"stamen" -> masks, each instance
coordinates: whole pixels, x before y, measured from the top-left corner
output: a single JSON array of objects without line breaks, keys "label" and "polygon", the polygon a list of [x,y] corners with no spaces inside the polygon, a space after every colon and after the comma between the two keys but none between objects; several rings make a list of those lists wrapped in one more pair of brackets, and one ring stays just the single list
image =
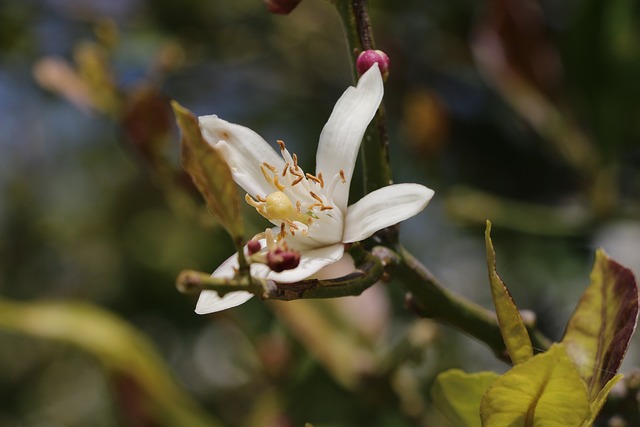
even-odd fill
[{"label": "stamen", "polygon": [[274,173],[278,170],[277,169],[275,166],[271,165],[266,162],[262,162],[264,163],[262,164]]},{"label": "stamen", "polygon": [[299,177],[294,181],[293,181],[291,185],[294,186],[301,182],[304,178],[305,177],[301,176]]},{"label": "stamen", "polygon": [[333,206],[322,206],[320,210],[322,211],[329,210],[333,209]]},{"label": "stamen", "polygon": [[286,147],[285,144],[283,140],[277,140],[277,142],[282,152],[283,151],[287,148]]},{"label": "stamen", "polygon": [[341,169],[339,172],[340,176],[341,179],[343,184],[346,183],[346,179],[344,170]]},{"label": "stamen", "polygon": [[311,196],[322,204],[324,204],[323,200],[316,194],[314,192],[310,191],[310,194]]},{"label": "stamen", "polygon": [[299,228],[294,222],[289,219],[285,219],[286,222],[288,226],[292,229],[298,230]]},{"label": "stamen", "polygon": [[279,184],[278,177],[279,176],[274,176],[273,179],[273,183],[276,188],[281,191],[285,191],[284,190],[286,187],[280,183]]},{"label": "stamen", "polygon": [[259,201],[264,203],[265,201],[266,203],[266,199],[259,195],[256,195],[255,198],[256,199]]},{"label": "stamen", "polygon": [[268,175],[267,168],[263,165],[260,166],[262,172],[265,179],[269,184],[273,184],[273,180],[269,174]]},{"label": "stamen", "polygon": [[292,156],[292,157],[295,170],[297,171],[299,170],[298,163],[298,159],[296,154],[294,152]]},{"label": "stamen", "polygon": [[289,168],[289,163],[286,163],[283,169],[282,176],[283,177],[285,177],[287,172]]},{"label": "stamen", "polygon": [[301,203],[298,199],[296,202],[296,210],[297,214],[300,214],[301,210]]},{"label": "stamen", "polygon": [[262,206],[259,202],[255,201],[248,193],[246,194],[245,195],[245,199],[246,203],[253,207],[257,209],[261,207]]},{"label": "stamen", "polygon": [[285,238],[286,236],[285,226],[285,222],[282,222],[280,226],[280,231],[278,234],[278,241]]},{"label": "stamen", "polygon": [[269,228],[265,230],[265,237],[268,250],[270,250],[274,249],[275,245],[275,241],[274,236],[272,230]]},{"label": "stamen", "polygon": [[320,207],[324,206],[323,203],[314,203],[309,205],[308,204],[307,209],[311,210],[316,207]]},{"label": "stamen", "polygon": [[306,177],[319,184],[321,183],[320,179],[313,175],[309,173],[306,173]]},{"label": "stamen", "polygon": [[320,182],[321,189],[322,188],[324,188],[324,181],[323,177],[322,172],[320,172],[317,177]]}]

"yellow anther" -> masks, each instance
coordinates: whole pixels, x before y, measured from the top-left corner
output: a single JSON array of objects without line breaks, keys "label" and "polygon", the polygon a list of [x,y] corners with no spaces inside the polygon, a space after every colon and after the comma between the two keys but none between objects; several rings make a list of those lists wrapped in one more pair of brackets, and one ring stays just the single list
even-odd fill
[{"label": "yellow anther", "polygon": [[245,199],[246,203],[253,207],[258,208],[262,206],[260,203],[255,201],[249,194],[245,194]]},{"label": "yellow anther", "polygon": [[273,179],[273,183],[276,188],[280,191],[283,191],[286,187],[279,182],[278,177],[279,176],[274,176]]},{"label": "yellow anther", "polygon": [[293,205],[289,198],[281,191],[277,191],[267,195],[264,207],[267,218],[274,220],[284,220],[292,216],[294,210]]},{"label": "yellow anther", "polygon": [[262,165],[269,169],[269,170],[274,173],[278,170],[277,169],[275,166],[271,165],[264,161]]},{"label": "yellow anther", "polygon": [[272,182],[273,184],[273,180],[269,174],[266,167],[263,165],[260,166],[260,167],[264,177],[267,182],[271,184]]}]

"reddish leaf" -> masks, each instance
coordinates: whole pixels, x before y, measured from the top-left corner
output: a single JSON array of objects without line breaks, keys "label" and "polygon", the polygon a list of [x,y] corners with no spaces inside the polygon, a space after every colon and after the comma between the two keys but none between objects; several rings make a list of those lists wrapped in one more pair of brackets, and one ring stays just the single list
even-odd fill
[{"label": "reddish leaf", "polygon": [[590,277],[591,283],[580,300],[568,324],[563,340],[568,354],[574,362],[581,377],[587,385],[591,402],[595,399],[608,382],[615,376],[627,350],[637,322],[638,314],[638,293],[636,283],[632,272],[609,258],[601,248],[596,253],[595,263]]}]

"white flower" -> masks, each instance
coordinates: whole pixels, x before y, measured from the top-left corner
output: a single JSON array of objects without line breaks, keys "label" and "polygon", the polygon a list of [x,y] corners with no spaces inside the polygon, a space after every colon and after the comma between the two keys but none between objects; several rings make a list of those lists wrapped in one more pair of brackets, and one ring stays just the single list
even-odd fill
[{"label": "white flower", "polygon": [[[275,236],[279,243],[300,252],[300,264],[296,268],[279,272],[271,271],[265,264],[251,263],[251,275],[283,283],[293,283],[309,277],[338,277],[343,274],[333,272],[328,268],[352,264],[353,260],[344,251],[344,244],[364,240],[377,231],[413,216],[422,210],[434,194],[432,190],[418,184],[398,184],[385,187],[368,194],[353,205],[347,207],[350,184],[359,147],[367,126],[374,116],[383,97],[383,80],[375,64],[360,79],[357,86],[348,88],[336,104],[328,121],[321,132],[317,154],[315,175],[304,172],[297,163],[297,156],[289,153],[282,141],[279,154],[256,133],[245,127],[227,122],[214,115],[199,117],[200,127],[207,142],[221,150],[232,171],[233,179],[248,193],[245,199],[276,227],[266,233],[267,240]],[[240,305],[254,295],[245,291],[231,292],[220,298],[215,291],[202,291],[196,307],[196,313],[203,314],[214,312]],[[236,254],[223,263],[211,276],[232,278],[238,265]]]}]

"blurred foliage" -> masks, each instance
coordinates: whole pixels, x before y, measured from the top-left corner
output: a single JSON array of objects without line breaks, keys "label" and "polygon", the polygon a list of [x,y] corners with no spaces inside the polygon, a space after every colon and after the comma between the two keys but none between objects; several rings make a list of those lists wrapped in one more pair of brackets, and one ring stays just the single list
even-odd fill
[{"label": "blurred foliage", "polygon": [[[270,142],[281,138],[300,156],[301,165],[311,164],[318,133],[351,76],[340,22],[327,1],[304,0],[287,17],[269,14],[261,1],[0,0],[0,296],[29,306],[30,322],[62,322],[62,317],[38,319],[39,300],[78,300],[105,308],[147,338],[171,373],[158,369],[223,425],[265,426],[442,425],[446,422],[432,409],[428,391],[437,373],[447,368],[506,370],[486,348],[450,330],[418,319],[404,309],[401,291],[378,285],[359,298],[264,304],[257,300],[216,316],[198,317],[193,313],[194,299],[177,293],[173,283],[180,269],[210,271],[233,252],[232,242],[212,219],[179,163],[178,133],[167,101],[174,98],[199,114],[215,114],[257,130]],[[403,242],[452,288],[490,307],[481,230],[488,215],[492,220],[501,273],[521,307],[536,311],[541,329],[557,340],[583,287],[594,247],[603,246],[613,258],[640,273],[640,137],[637,77],[640,65],[639,3],[635,0],[552,2],[393,1],[371,0],[371,10],[377,45],[391,57],[391,71],[385,94],[395,180],[423,182],[437,191],[426,213],[402,225]],[[126,411],[134,385],[110,373],[107,362],[67,344],[1,330],[0,335],[0,426],[121,426],[158,425]],[[604,408],[604,418],[625,414],[629,426],[637,424],[637,374]],[[247,235],[262,228],[261,219],[245,208]],[[77,329],[90,330],[90,315],[68,325],[67,342]],[[636,340],[621,371],[640,363]],[[118,351],[134,360],[142,353],[132,345]],[[360,196],[356,178],[352,197]]]}]

